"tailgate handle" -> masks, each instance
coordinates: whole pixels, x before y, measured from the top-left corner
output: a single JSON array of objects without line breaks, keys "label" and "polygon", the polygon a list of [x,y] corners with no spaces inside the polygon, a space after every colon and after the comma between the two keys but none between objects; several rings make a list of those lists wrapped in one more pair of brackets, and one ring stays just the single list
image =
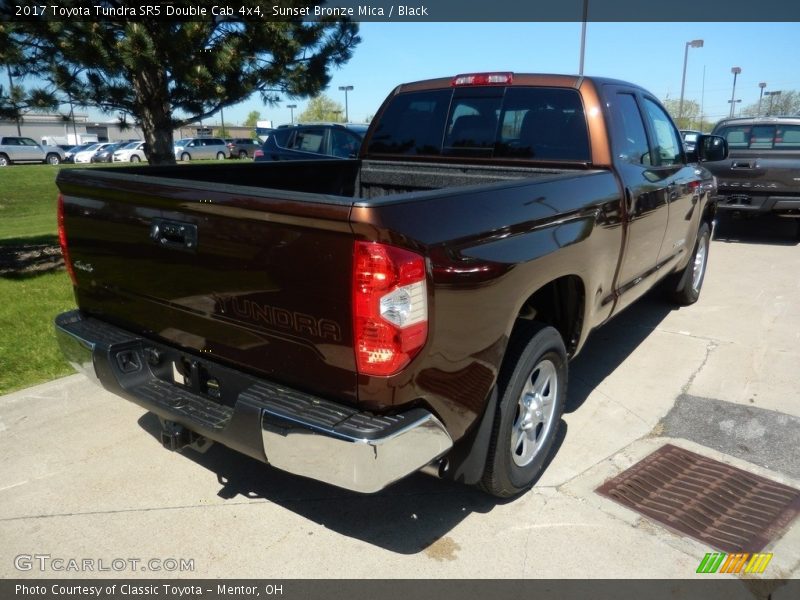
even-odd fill
[{"label": "tailgate handle", "polygon": [[753,164],[751,162],[747,161],[745,162],[733,162],[732,164],[732,168],[749,169],[753,168]]},{"label": "tailgate handle", "polygon": [[179,222],[175,221],[157,219],[152,221],[150,231],[150,238],[159,245],[165,247],[179,250],[190,251],[196,251],[197,243],[197,226],[193,224]]}]

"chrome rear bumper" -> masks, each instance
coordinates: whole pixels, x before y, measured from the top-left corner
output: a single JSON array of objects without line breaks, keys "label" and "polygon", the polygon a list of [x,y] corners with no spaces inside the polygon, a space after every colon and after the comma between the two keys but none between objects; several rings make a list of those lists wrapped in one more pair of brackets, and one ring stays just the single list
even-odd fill
[{"label": "chrome rear bumper", "polygon": [[[58,343],[70,364],[110,391],[143,407],[161,417],[285,471],[363,493],[375,492],[439,459],[452,447],[452,440],[444,426],[432,413],[420,408],[389,416],[378,416],[358,411],[354,408],[263,380],[142,337],[76,311],[57,316],[55,323]],[[199,392],[196,387],[179,385],[169,380],[174,361],[189,360],[224,382],[232,382],[237,393],[226,403]],[[161,357],[156,365],[150,360],[155,354]]]}]

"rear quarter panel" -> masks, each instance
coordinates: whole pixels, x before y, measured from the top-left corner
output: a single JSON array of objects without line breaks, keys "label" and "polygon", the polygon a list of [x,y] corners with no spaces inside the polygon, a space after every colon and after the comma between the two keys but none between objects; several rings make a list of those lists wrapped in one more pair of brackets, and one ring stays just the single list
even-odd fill
[{"label": "rear quarter panel", "polygon": [[483,412],[488,394],[496,378],[510,333],[522,306],[535,291],[561,276],[578,275],[585,287],[584,326],[578,346],[584,341],[590,327],[608,318],[613,304],[612,285],[622,241],[619,188],[613,175],[607,171],[590,171],[542,179],[437,192],[429,200],[412,193],[406,201],[356,205],[351,216],[356,238],[381,241],[413,249],[427,256],[429,267],[429,339],[421,353],[403,373],[390,378],[358,377],[359,402],[366,408],[383,410],[419,399],[438,414],[457,440]]}]

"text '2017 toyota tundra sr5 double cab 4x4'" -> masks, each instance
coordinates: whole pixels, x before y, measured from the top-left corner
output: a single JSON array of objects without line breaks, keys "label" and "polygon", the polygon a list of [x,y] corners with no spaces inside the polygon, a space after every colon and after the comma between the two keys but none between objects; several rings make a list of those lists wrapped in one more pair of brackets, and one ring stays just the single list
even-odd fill
[{"label": "text '2017 toyota tundra sr5 double cab 4x4'", "polygon": [[657,100],[643,89],[624,82],[571,76],[481,73],[400,85],[386,100],[368,129],[358,160],[324,160],[209,166],[202,169],[166,166],[62,171],[59,175],[59,235],[79,309],[56,318],[57,333],[66,357],[107,389],[150,410],[162,419],[164,444],[173,450],[215,441],[284,470],[354,490],[371,493],[419,470],[450,477],[506,498],[525,490],[536,480],[552,450],[566,398],[568,359],[580,350],[589,333],[664,279],[677,302],[690,305],[700,294],[709,248],[713,179],[699,163],[726,155],[721,138],[700,137],[696,153],[686,156],[677,128]]}]

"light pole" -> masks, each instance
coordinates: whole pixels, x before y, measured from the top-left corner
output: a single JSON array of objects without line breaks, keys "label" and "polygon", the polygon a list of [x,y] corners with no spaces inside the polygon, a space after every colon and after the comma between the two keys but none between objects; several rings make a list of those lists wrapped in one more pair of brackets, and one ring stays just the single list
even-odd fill
[{"label": "light pole", "polygon": [[580,58],[579,67],[579,75],[583,77],[584,69],[585,47],[586,31],[588,15],[588,0],[584,0],[583,5],[583,13],[581,33]]},{"label": "light pole", "polygon": [[293,110],[298,107],[297,106],[296,104],[290,104],[285,106],[290,109],[290,121],[292,125],[294,123],[293,118]]},{"label": "light pole", "polygon": [[741,72],[741,67],[732,67],[731,72],[734,76],[732,94],[730,102],[731,106],[730,115],[728,115],[732,118],[734,114],[735,102],[735,90],[737,77]]},{"label": "light pole", "polygon": [[345,122],[349,122],[348,99],[348,92],[353,90],[355,86],[349,85],[345,86],[339,86],[339,90],[345,92]]},{"label": "light pole", "polygon": [[778,96],[781,95],[781,91],[767,91],[769,92],[765,92],[765,95],[769,96],[770,98],[769,106],[767,111],[767,115],[765,116],[770,116],[771,112],[772,112],[773,100],[774,96]]},{"label": "light pole", "polygon": [[760,82],[758,85],[760,89],[759,104],[758,102],[757,116],[761,116],[761,108],[762,98],[764,93],[764,89],[767,85],[767,83],[765,82]]},{"label": "light pole", "polygon": [[697,39],[687,42],[686,41],[683,66],[682,81],[678,115],[678,120],[680,121],[682,117],[682,113],[684,98],[685,82],[688,57],[688,51],[690,47],[695,48],[702,48],[705,42],[701,39]]}]

